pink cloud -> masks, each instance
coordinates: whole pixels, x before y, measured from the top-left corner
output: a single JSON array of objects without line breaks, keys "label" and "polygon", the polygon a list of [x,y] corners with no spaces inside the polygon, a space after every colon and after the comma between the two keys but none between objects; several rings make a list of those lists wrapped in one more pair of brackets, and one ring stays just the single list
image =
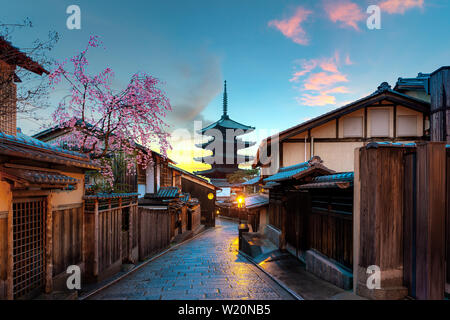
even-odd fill
[{"label": "pink cloud", "polygon": [[407,10],[415,7],[419,7],[422,8],[424,3],[424,0],[386,0],[379,3],[380,8],[385,11],[391,14],[399,13],[402,14]]},{"label": "pink cloud", "polygon": [[302,60],[300,62],[302,69],[299,71],[294,72],[293,77],[288,81],[293,82],[297,82],[299,78],[305,75],[313,70],[317,67],[320,67],[324,71],[335,73],[339,73],[337,64],[338,62],[338,57],[335,55],[335,59],[331,58],[330,59],[322,58],[320,59]]},{"label": "pink cloud", "polygon": [[350,92],[348,88],[343,86],[339,86],[328,90],[323,91],[324,94],[341,93],[348,93]]},{"label": "pink cloud", "polygon": [[[296,98],[298,103],[309,106],[322,106],[336,103],[336,99],[335,94],[342,94],[350,92],[347,87],[338,84],[348,82],[348,77],[339,70],[339,53],[337,50],[332,58],[319,58],[307,60],[301,60],[296,63],[300,64],[301,69],[294,72],[292,78],[288,81],[295,82],[299,82],[301,77],[307,77],[302,80],[302,86],[298,89],[302,92],[301,96]],[[345,59],[342,63],[346,65],[351,64],[350,56],[347,54]]]},{"label": "pink cloud", "polygon": [[324,72],[320,72],[311,75],[305,80],[304,85],[304,90],[312,90],[319,91],[324,90],[337,83],[344,82],[349,82],[346,76],[340,73],[336,74],[331,74]]},{"label": "pink cloud", "polygon": [[303,96],[297,99],[298,102],[304,105],[309,106],[323,106],[336,103],[336,99],[334,96],[323,94],[314,95],[308,94],[304,94]]},{"label": "pink cloud", "polygon": [[364,20],[365,16],[360,7],[356,4],[346,0],[341,1],[333,1],[325,3],[325,10],[329,18],[333,22],[341,22],[343,26],[348,26],[353,28],[359,31],[358,22]]},{"label": "pink cloud", "polygon": [[309,41],[307,35],[305,31],[301,25],[307,18],[312,12],[301,7],[299,7],[291,18],[283,20],[275,20],[269,21],[268,25],[273,26],[279,30],[285,36],[291,39],[296,43],[303,45],[307,45]]}]

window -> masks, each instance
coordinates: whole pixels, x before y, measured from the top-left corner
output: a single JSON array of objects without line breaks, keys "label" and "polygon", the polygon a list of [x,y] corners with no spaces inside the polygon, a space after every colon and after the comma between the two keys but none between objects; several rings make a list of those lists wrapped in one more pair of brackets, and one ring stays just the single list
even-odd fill
[{"label": "window", "polygon": [[404,115],[402,116],[398,116],[397,119],[397,136],[410,137],[418,136],[417,135],[417,116],[413,115]]},{"label": "window", "polygon": [[344,127],[343,128],[343,133],[344,137],[362,137],[363,133],[363,118],[361,117],[345,117],[343,123]]},{"label": "window", "polygon": [[389,135],[389,129],[390,125],[389,120],[389,110],[383,109],[381,110],[373,110],[370,112],[371,122],[371,136],[374,137],[388,137]]}]

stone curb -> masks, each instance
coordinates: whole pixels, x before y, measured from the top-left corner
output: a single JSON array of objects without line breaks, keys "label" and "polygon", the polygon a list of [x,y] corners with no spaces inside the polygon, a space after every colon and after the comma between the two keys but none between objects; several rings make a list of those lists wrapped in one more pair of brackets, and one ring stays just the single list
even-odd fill
[{"label": "stone curb", "polygon": [[239,250],[238,249],[238,254],[244,257],[245,258],[261,271],[265,274],[291,295],[296,299],[299,300],[303,300],[305,299],[292,290],[283,282],[279,280],[273,276],[257,264],[253,259],[253,258],[243,252]]}]

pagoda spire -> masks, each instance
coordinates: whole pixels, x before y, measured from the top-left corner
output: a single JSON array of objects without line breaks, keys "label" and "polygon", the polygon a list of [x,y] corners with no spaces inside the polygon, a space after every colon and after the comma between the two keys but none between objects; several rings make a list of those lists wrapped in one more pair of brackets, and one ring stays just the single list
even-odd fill
[{"label": "pagoda spire", "polygon": [[227,95],[226,80],[224,82],[224,86],[223,103],[223,116],[227,116]]}]

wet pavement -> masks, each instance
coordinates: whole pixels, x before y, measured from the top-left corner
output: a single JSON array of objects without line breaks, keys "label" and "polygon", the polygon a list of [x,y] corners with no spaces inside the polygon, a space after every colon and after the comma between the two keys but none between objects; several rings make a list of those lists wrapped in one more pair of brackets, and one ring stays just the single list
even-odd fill
[{"label": "wet pavement", "polygon": [[176,248],[153,261],[111,286],[90,297],[90,299],[139,300],[152,300],[167,299],[172,300],[185,299],[189,300],[208,299],[254,299],[263,300],[294,299],[291,295],[261,271],[243,257],[238,255],[237,249],[238,243],[238,230],[236,222],[221,219],[217,219],[215,228],[210,229],[200,235],[196,238]]}]

